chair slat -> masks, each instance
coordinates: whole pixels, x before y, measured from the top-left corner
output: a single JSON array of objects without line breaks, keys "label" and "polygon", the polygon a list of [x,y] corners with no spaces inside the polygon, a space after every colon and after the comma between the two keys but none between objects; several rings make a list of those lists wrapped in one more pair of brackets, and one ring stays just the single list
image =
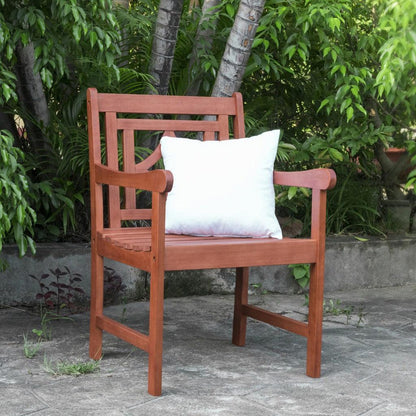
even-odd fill
[{"label": "chair slat", "polygon": [[[107,112],[105,115],[105,124],[106,146],[106,150],[107,166],[112,169],[119,170],[118,157],[118,137],[116,125],[116,112]],[[111,227],[119,227],[121,223],[120,212],[120,194],[119,187],[115,186],[109,186],[109,222]]]},{"label": "chair slat", "polygon": [[[124,172],[134,173],[136,164],[135,159],[135,154],[134,131],[132,130],[123,130],[123,168]],[[125,188],[125,208],[130,210],[136,208],[136,190],[131,188]]]},{"label": "chair slat", "polygon": [[224,114],[236,115],[235,97],[201,97],[179,96],[164,96],[163,100],[160,100],[160,96],[152,95],[118,94],[116,101],[113,94],[99,93],[98,111],[103,112],[114,111],[120,113],[163,114],[183,114],[196,115],[205,114],[209,115]]}]

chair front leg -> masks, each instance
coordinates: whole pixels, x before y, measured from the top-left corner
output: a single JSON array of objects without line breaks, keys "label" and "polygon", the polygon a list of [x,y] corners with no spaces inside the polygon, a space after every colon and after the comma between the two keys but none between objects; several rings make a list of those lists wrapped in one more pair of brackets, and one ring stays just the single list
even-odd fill
[{"label": "chair front leg", "polygon": [[150,300],[149,323],[149,352],[148,375],[148,393],[155,396],[160,396],[162,391],[162,364],[163,342],[163,322],[164,300],[164,271],[155,267],[155,270],[151,273],[150,284]]}]

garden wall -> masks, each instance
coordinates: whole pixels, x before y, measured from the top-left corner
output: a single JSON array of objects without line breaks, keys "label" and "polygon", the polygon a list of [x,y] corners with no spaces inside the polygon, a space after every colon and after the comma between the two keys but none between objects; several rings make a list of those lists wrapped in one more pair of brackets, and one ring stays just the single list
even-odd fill
[{"label": "garden wall", "polygon": [[[327,239],[325,290],[329,292],[349,289],[394,286],[416,283],[416,235],[399,238],[378,239],[372,238],[364,242],[351,237],[331,237]],[[81,281],[75,284],[89,294],[90,252],[88,244],[58,243],[60,244],[38,244],[36,256],[29,255],[18,259],[16,246],[4,246],[1,255],[9,264],[8,269],[0,274],[0,305],[16,305],[33,303],[39,290],[39,283],[28,275],[32,274],[38,277],[52,269],[67,267],[70,271],[81,275]],[[167,297],[194,295],[203,295],[211,293],[231,293],[234,285],[234,270],[219,270],[193,271],[167,273],[165,291]],[[266,290],[270,292],[293,293],[299,290],[286,266],[253,268],[251,272],[250,283],[259,290]],[[105,264],[115,270],[126,287],[124,295],[129,299],[142,299],[148,287],[148,278],[147,274],[129,267],[109,261]]]}]

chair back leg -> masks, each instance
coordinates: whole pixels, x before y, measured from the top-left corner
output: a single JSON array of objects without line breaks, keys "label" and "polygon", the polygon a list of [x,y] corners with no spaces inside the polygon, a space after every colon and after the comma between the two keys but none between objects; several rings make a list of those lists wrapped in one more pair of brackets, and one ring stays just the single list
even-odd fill
[{"label": "chair back leg", "polygon": [[97,326],[97,316],[103,316],[104,278],[103,258],[94,252],[94,248],[92,245],[91,250],[91,294],[90,317],[90,332],[89,355],[93,360],[99,360],[102,355],[102,337],[103,331]]},{"label": "chair back leg", "polygon": [[309,304],[308,326],[307,347],[307,358],[306,373],[309,377],[320,378],[321,364],[322,332],[323,311],[324,291],[324,266],[323,261],[311,264],[310,273]]},{"label": "chair back leg", "polygon": [[238,346],[244,346],[246,337],[247,316],[242,313],[243,305],[248,305],[248,291],[249,271],[249,267],[242,267],[240,268],[236,268],[236,274],[235,297],[234,309],[233,328],[232,343]]}]

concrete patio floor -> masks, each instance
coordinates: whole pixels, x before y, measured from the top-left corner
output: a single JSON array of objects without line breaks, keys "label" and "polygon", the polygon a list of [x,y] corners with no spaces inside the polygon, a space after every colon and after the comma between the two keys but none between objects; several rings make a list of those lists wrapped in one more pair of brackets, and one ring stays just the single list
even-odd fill
[{"label": "concrete patio floor", "polygon": [[[30,360],[23,355],[24,333],[33,340],[32,328],[40,329],[40,316],[18,308],[0,309],[0,414],[5,416],[38,415],[96,415],[113,416],[160,415],[254,415],[416,415],[416,286],[358,290],[325,294],[326,307],[333,310],[325,315],[321,379],[310,379],[305,374],[305,339],[251,320],[248,325],[247,344],[244,348],[231,345],[233,296],[213,296],[166,299],[165,308],[163,396],[153,397],[147,394],[147,355],[108,334],[104,336],[104,355],[97,372],[79,376],[54,376],[44,370],[44,359],[54,366],[58,362],[74,363],[88,360],[88,314],[79,314],[51,323],[52,340],[41,343],[38,353]],[[306,313],[303,296],[266,294],[252,298],[252,302],[298,317]],[[116,319],[125,319],[130,326],[141,328],[147,319],[148,304],[144,302],[108,307],[106,313]]]}]

